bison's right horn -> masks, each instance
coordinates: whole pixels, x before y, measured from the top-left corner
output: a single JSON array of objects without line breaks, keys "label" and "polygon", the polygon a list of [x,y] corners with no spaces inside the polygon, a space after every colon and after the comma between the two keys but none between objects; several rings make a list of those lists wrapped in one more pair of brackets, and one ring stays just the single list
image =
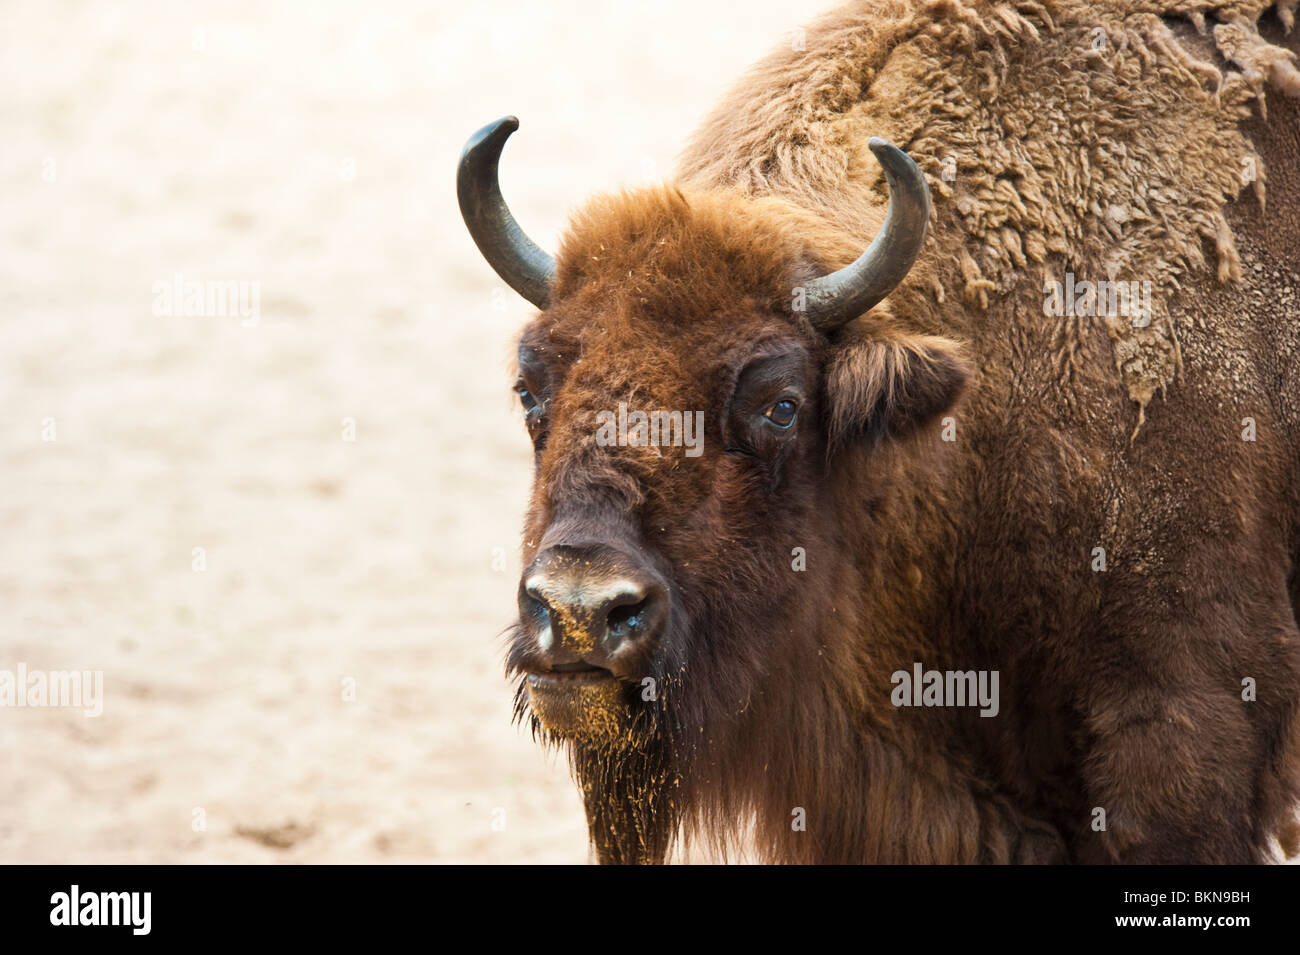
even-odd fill
[{"label": "bison's right horn", "polygon": [[890,204],[882,229],[866,251],[853,264],[806,284],[806,309],[810,322],[821,331],[830,332],[862,314],[886,297],[905,277],[921,251],[929,221],[930,207],[929,189],[923,174],[915,162],[896,146],[880,137],[872,137],[868,144],[883,168],[888,185]]},{"label": "bison's right horn", "polygon": [[487,261],[502,279],[527,300],[540,309],[546,309],[550,303],[550,285],[556,270],[555,260],[531,241],[518,225],[501,195],[498,179],[498,162],[504,143],[519,126],[518,118],[507,116],[483,127],[470,138],[462,152],[457,172],[457,191],[461,212],[472,238]]}]

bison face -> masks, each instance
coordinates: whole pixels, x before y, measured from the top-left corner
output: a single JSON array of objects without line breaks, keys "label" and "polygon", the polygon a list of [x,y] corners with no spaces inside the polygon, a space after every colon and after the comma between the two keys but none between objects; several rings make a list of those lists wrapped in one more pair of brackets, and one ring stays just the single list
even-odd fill
[{"label": "bison face", "polygon": [[777,316],[739,313],[691,325],[649,310],[601,320],[631,303],[559,305],[524,332],[516,388],[536,452],[537,470],[525,535],[524,569],[518,592],[520,616],[510,652],[510,667],[524,677],[522,702],[548,731],[558,736],[610,740],[658,728],[696,679],[731,681],[729,693],[752,682],[752,676],[726,672],[760,665],[768,642],[779,638],[799,597],[789,554],[815,532],[826,469],[817,345]]},{"label": "bison face", "polygon": [[774,675],[818,665],[819,639],[837,587],[850,586],[861,544],[844,537],[874,496],[860,480],[847,513],[841,490],[859,465],[869,468],[881,446],[927,423],[954,401],[965,372],[947,342],[893,333],[884,320],[854,322],[832,336],[819,331],[790,303],[822,267],[774,209],[744,208],[710,196],[651,190],[594,202],[577,216],[558,257],[552,301],[520,336],[516,385],[523,422],[535,449],[535,482],[524,535],[524,559],[508,665],[521,679],[519,707],[552,738],[627,745],[654,734],[683,738],[745,711]]},{"label": "bison face", "polygon": [[555,260],[522,235],[496,190],[495,161],[513,125],[504,121],[481,130],[466,149],[460,180],[462,210],[478,245],[503,278],[543,310],[520,336],[516,388],[535,453],[535,482],[524,535],[524,566],[508,656],[508,669],[520,679],[517,710],[548,738],[601,747],[635,747],[654,735],[691,747],[722,721],[734,722],[783,678],[823,663],[821,636],[836,592],[861,580],[858,511],[872,507],[872,489],[857,478],[882,444],[918,431],[955,401],[968,373],[955,344],[904,332],[886,315],[863,315],[903,278],[920,249],[929,200],[919,170],[893,147],[878,149],[895,201],[875,243],[848,266],[856,242],[788,203],[666,188],[596,199],[577,215]]}]

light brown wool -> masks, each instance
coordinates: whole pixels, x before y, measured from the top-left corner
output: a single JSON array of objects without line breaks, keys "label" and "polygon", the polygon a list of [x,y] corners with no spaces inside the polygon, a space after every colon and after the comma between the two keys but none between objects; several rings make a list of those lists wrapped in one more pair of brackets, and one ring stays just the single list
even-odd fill
[{"label": "light brown wool", "polygon": [[[1124,316],[1079,318],[1059,336],[1057,362],[1064,375],[1085,355],[1085,321],[1104,321],[1119,379],[1137,406],[1138,428],[1154,395],[1167,389],[1182,368],[1178,332],[1168,309],[1168,298],[1205,263],[1203,240],[1216,249],[1218,281],[1240,279],[1241,265],[1223,207],[1249,185],[1264,203],[1265,164],[1239,129],[1256,102],[1263,109],[1267,82],[1294,94],[1300,87],[1293,53],[1264,42],[1252,27],[1268,3],[1032,2],[901,1],[850,5],[828,15],[808,29],[805,50],[782,50],[767,59],[722,103],[681,160],[681,179],[690,187],[781,197],[860,237],[874,234],[877,221],[844,197],[881,195],[884,177],[865,144],[875,134],[899,144],[922,166],[936,199],[926,253],[906,284],[928,290],[940,305],[952,296],[986,310],[992,296],[1018,295],[1042,303],[1042,285],[1072,272],[1081,279],[1152,282],[1151,324],[1138,328]],[[1242,72],[1230,72],[1185,50],[1161,16],[1185,16],[1203,30],[1206,15],[1235,20],[1212,30],[1217,49]],[[1285,22],[1293,16],[1295,2],[1280,4]],[[960,275],[939,265],[959,261]]]}]

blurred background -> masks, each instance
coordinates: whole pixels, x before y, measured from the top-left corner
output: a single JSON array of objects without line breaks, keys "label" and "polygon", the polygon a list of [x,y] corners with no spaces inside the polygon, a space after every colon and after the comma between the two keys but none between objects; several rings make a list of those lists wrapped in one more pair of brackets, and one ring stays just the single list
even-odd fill
[{"label": "blurred background", "polygon": [[[513,337],[531,312],[483,263],[459,220],[452,175],[464,139],[486,122],[514,112],[523,122],[502,159],[502,187],[523,227],[551,247],[570,210],[592,192],[666,179],[687,136],[746,66],[791,36],[829,0],[660,0],[656,4],[306,2],[5,3],[0,64],[0,669],[103,670],[103,715],[88,719],[80,709],[0,707],[0,745],[7,776],[0,804],[0,862],[586,862],[583,812],[565,764],[513,726],[500,635],[513,614],[520,528],[532,461],[508,377]],[[245,312],[192,314],[166,298],[179,285],[243,283]]]}]

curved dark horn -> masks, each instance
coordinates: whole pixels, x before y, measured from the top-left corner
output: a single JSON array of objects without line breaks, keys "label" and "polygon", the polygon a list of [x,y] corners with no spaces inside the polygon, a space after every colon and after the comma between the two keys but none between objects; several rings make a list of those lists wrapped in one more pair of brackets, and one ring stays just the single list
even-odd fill
[{"label": "curved dark horn", "polygon": [[874,136],[868,144],[883,168],[888,185],[890,204],[882,229],[864,253],[850,265],[808,283],[805,290],[807,315],[814,327],[829,333],[862,314],[886,297],[905,277],[921,251],[928,225],[930,210],[929,190],[924,175],[914,161],[890,142]]},{"label": "curved dark horn", "polygon": [[540,309],[546,309],[550,302],[550,285],[556,270],[555,260],[531,241],[518,225],[501,195],[498,179],[498,163],[504,143],[519,126],[518,118],[507,116],[483,127],[468,140],[460,157],[457,174],[457,193],[463,219],[480,252],[500,277],[522,296]]}]

